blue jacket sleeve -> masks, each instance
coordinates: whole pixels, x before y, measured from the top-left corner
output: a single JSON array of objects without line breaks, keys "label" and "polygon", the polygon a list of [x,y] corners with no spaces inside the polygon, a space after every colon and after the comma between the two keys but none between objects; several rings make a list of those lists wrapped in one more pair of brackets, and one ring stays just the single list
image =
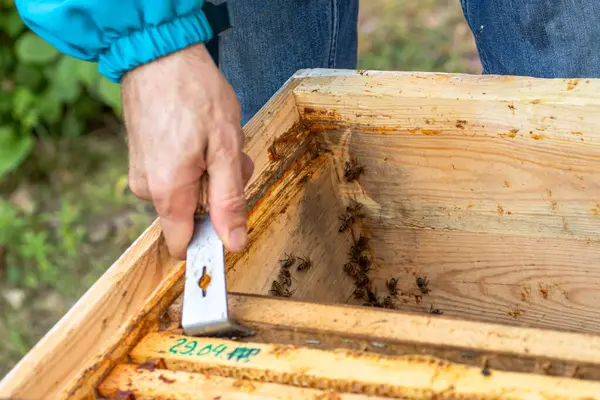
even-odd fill
[{"label": "blue jacket sleeve", "polygon": [[24,22],[30,29],[63,53],[84,60],[97,62],[100,73],[117,84],[124,73],[142,64],[197,43],[210,41],[213,34],[202,8],[203,0],[15,0],[17,9]]}]

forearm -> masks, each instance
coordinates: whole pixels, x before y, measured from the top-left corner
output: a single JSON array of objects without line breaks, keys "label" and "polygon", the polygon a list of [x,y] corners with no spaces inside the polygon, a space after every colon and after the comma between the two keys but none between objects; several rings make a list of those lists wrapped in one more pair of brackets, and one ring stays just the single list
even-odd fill
[{"label": "forearm", "polygon": [[41,0],[15,0],[16,5],[21,17],[28,27],[63,53],[84,60],[98,62],[99,72],[114,82],[119,82],[124,73],[140,65],[197,43],[205,43],[212,38],[212,31],[202,9],[203,1],[199,0]]}]

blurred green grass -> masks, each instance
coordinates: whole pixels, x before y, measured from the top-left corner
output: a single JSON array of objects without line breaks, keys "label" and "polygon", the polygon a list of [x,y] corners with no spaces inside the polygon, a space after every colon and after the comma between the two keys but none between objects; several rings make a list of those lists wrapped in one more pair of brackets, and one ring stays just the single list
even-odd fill
[{"label": "blurred green grass", "polygon": [[[0,377],[4,376],[27,351],[47,332],[106,269],[155,218],[150,205],[135,198],[127,189],[127,148],[119,127],[107,124],[106,128],[85,136],[70,139],[40,140],[33,154],[19,170],[0,183],[0,243],[5,243],[0,249],[0,337],[6,340],[0,341]],[[472,36],[464,20],[458,0],[361,0],[359,27],[359,68],[364,69],[480,73],[481,69]]]}]

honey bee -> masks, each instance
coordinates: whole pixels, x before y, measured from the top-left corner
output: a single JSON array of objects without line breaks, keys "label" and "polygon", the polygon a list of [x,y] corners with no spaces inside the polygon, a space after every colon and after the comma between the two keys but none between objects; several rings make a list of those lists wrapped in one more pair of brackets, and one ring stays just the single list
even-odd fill
[{"label": "honey bee", "polygon": [[360,164],[357,159],[354,158],[349,161],[346,161],[345,166],[345,175],[347,182],[351,182],[355,180],[365,171],[364,165]]},{"label": "honey bee", "polygon": [[431,304],[430,307],[429,313],[433,314],[437,314],[439,315],[443,314],[443,312],[439,310],[441,309],[435,308],[435,310]]},{"label": "honey bee", "polygon": [[355,276],[355,285],[358,287],[364,287],[368,285],[370,281],[367,275],[362,272]]},{"label": "honey bee", "polygon": [[351,277],[354,277],[360,273],[360,270],[352,263],[348,263],[344,265],[344,273],[345,271],[347,275]]},{"label": "honey bee", "polygon": [[364,298],[366,294],[366,292],[364,288],[356,287],[353,293],[354,297],[354,298],[359,299]]},{"label": "honey bee", "polygon": [[358,263],[360,258],[361,251],[354,245],[352,246],[351,247],[349,253],[348,251],[349,260],[352,262]]},{"label": "honey bee", "polygon": [[425,294],[426,294],[431,291],[430,290],[428,287],[429,281],[427,278],[428,277],[418,277],[416,281],[417,285],[422,293]]},{"label": "honey bee", "polygon": [[351,203],[346,207],[346,211],[352,215],[358,218],[364,218],[365,214],[362,212],[362,204],[359,203],[351,199]]},{"label": "honey bee", "polygon": [[312,261],[307,257],[306,259],[301,257],[299,257],[299,260],[302,262],[298,265],[297,270],[298,271],[306,271],[312,267]]},{"label": "honey bee", "polygon": [[391,296],[386,296],[383,303],[384,308],[392,309],[396,308],[395,305],[395,304]]},{"label": "honey bee", "polygon": [[367,299],[369,303],[377,303],[377,297],[376,293],[369,289],[366,290],[367,295]]},{"label": "honey bee", "polygon": [[368,256],[360,256],[358,262],[358,263],[360,267],[363,272],[367,272],[370,270],[371,262],[371,261]]},{"label": "honey bee", "polygon": [[344,232],[351,226],[354,221],[354,217],[352,215],[348,214],[342,214],[339,218],[342,222],[339,228],[339,232]]},{"label": "honey bee", "polygon": [[368,239],[361,233],[359,237],[354,246],[355,247],[357,251],[361,252],[365,250],[368,243]]},{"label": "honey bee", "polygon": [[393,278],[388,281],[387,279],[386,282],[386,286],[391,296],[396,296],[397,294],[397,290],[398,278]]},{"label": "honey bee", "polygon": [[281,284],[277,281],[273,281],[272,283],[271,290],[268,292],[271,294],[278,297],[290,297],[291,295],[292,294],[288,290],[283,288]]},{"label": "honey bee", "polygon": [[281,268],[289,269],[295,262],[296,261],[296,257],[292,254],[288,255],[286,252],[285,257],[283,260],[279,260]]},{"label": "honey bee", "polygon": [[292,283],[291,279],[291,275],[288,269],[281,269],[278,276],[278,280],[281,285],[285,287],[286,286],[290,287]]}]

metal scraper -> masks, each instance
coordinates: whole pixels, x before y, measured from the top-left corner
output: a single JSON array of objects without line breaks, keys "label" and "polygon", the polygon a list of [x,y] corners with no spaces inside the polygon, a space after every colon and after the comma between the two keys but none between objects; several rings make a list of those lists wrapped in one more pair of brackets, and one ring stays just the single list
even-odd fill
[{"label": "metal scraper", "polygon": [[205,173],[201,180],[200,202],[195,218],[195,224],[193,236],[188,246],[187,254],[182,317],[182,326],[186,335],[195,336],[241,337],[254,335],[253,331],[234,322],[229,319],[226,278],[224,246],[217,234],[209,217],[207,196],[208,178]]}]

